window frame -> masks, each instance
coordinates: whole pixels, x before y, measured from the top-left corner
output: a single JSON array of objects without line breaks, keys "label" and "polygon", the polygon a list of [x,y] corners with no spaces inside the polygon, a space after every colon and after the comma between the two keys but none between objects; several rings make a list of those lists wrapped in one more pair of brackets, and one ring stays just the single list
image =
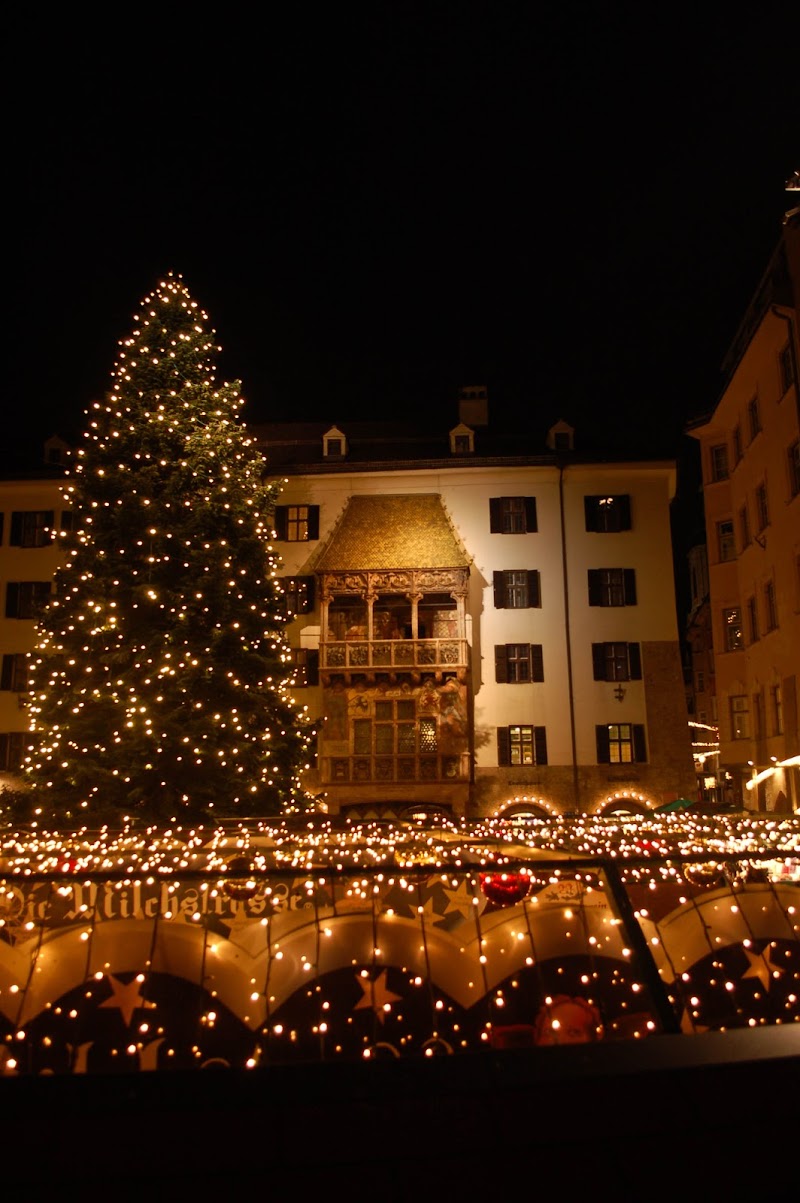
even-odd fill
[{"label": "window frame", "polygon": [[283,590],[285,611],[289,619],[312,612],[315,604],[315,592],[316,578],[312,575],[300,575],[280,578]]},{"label": "window frame", "polygon": [[789,496],[790,500],[800,495],[800,439],[796,439],[787,450],[787,460],[789,487]]},{"label": "window frame", "polygon": [[751,397],[747,404],[748,429],[750,442],[755,439],[762,429],[758,396]]},{"label": "window frame", "polygon": [[609,608],[617,608],[637,605],[636,577],[634,569],[624,568],[588,568],[588,605]]},{"label": "window frame", "polygon": [[642,680],[641,649],[639,642],[605,641],[592,644],[593,679],[597,681],[617,682],[618,681]]},{"label": "window frame", "polygon": [[9,535],[9,546],[28,548],[39,548],[48,546],[52,543],[55,526],[55,510],[26,510],[24,511],[12,511]]},{"label": "window frame", "polygon": [[319,506],[304,503],[288,505],[275,505],[274,526],[276,539],[287,542],[306,542],[318,540],[319,536]]},{"label": "window frame", "polygon": [[8,581],[6,585],[5,617],[23,620],[35,620],[52,595],[52,581],[29,581]]},{"label": "window frame", "polygon": [[781,399],[789,390],[795,382],[794,364],[791,344],[788,340],[778,353],[778,366],[780,390]]},{"label": "window frame", "polygon": [[729,467],[728,448],[726,443],[711,445],[709,449],[710,461],[710,479],[712,483],[724,481],[729,479]]},{"label": "window frame", "polygon": [[[538,570],[513,569],[493,571],[493,605],[497,609],[541,608],[541,591],[540,574]],[[524,574],[526,578],[524,581],[511,579]],[[515,599],[525,595],[526,600],[520,601]]]},{"label": "window frame", "polygon": [[2,664],[0,668],[0,690],[14,692],[22,694],[28,692],[30,680],[30,660],[28,654],[24,653],[3,653],[2,658]]},{"label": "window frame", "polygon": [[730,607],[723,607],[722,612],[723,636],[722,644],[724,652],[735,652],[744,649],[744,633],[742,624],[741,609],[738,605]]},{"label": "window frame", "polygon": [[755,492],[755,498],[758,529],[758,533],[762,533],[770,525],[769,512],[769,504],[767,488],[765,481],[761,481],[756,487]]},{"label": "window frame", "polygon": [[617,533],[632,529],[631,510],[631,496],[627,494],[584,495],[584,506],[585,528],[587,532],[606,533]]},{"label": "window frame", "polygon": [[736,544],[733,518],[717,521],[716,526],[717,542],[718,562],[729,562],[736,559]]},{"label": "window frame", "polygon": [[529,684],[544,682],[543,651],[543,644],[508,643],[510,644],[495,645],[495,683],[514,684]]},{"label": "window frame", "polygon": [[[530,724],[511,724],[496,728],[498,767],[540,767],[548,764],[546,727]],[[525,759],[526,748],[530,750],[530,759]]]},{"label": "window frame", "polygon": [[730,737],[732,741],[747,740],[751,738],[749,699],[747,694],[729,695],[728,701],[729,705]]},{"label": "window frame", "polygon": [[501,496],[489,498],[490,516],[490,533],[508,534],[538,533],[536,498],[532,496]]},{"label": "window frame", "polygon": [[[597,763],[613,765],[648,763],[646,730],[644,724],[614,722],[595,725],[596,741]],[[623,747],[630,750],[630,758],[625,757],[622,753]],[[617,747],[618,754],[616,758],[612,757],[612,747]]]},{"label": "window frame", "polygon": [[774,582],[771,578],[765,582],[763,587],[765,614],[765,633],[770,633],[779,627],[778,617],[777,596]]}]

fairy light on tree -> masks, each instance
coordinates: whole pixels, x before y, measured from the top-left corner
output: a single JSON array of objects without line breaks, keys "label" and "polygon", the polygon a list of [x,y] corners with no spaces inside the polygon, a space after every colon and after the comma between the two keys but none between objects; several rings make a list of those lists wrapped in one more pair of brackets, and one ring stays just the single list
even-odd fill
[{"label": "fairy light on tree", "polygon": [[238,383],[216,385],[214,331],[178,275],[169,274],[141,304],[130,336],[121,342],[110,395],[88,412],[88,427],[66,486],[74,530],[65,536],[68,559],[57,575],[55,594],[39,623],[30,702],[32,742],[25,765],[35,808],[65,820],[139,814],[149,819],[237,814],[267,815],[298,808],[303,798],[299,775],[307,761],[312,731],[290,691],[291,666],[283,632],[279,561],[270,543],[275,492],[263,484],[261,457],[238,417],[242,404]]}]

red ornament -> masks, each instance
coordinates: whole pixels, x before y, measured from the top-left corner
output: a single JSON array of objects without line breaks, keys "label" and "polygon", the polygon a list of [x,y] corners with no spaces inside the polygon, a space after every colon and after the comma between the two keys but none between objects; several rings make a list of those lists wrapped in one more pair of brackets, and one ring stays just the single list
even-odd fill
[{"label": "red ornament", "polygon": [[520,902],[531,892],[532,880],[530,873],[524,869],[519,871],[482,873],[480,877],[480,886],[483,893],[488,900],[498,907],[504,907],[514,905]]},{"label": "red ornament", "polygon": [[253,872],[253,864],[246,856],[236,856],[227,863],[226,869],[231,872],[242,875],[233,880],[226,880],[223,884],[224,891],[231,899],[245,899],[252,898],[257,890],[257,883],[250,877],[242,876]]}]

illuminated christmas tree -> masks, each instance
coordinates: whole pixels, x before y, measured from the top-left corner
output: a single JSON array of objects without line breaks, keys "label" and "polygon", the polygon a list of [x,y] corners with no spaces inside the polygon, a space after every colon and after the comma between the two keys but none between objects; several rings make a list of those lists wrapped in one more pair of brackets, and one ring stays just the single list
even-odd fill
[{"label": "illuminated christmas tree", "polygon": [[178,276],[170,274],[141,304],[131,336],[121,342],[108,401],[95,404],[67,486],[74,530],[63,536],[69,555],[56,580],[56,591],[40,623],[30,699],[32,742],[25,769],[43,817],[106,821],[132,814],[155,820],[280,813],[298,808],[303,796],[298,776],[307,760],[312,731],[290,692],[290,663],[284,636],[277,558],[270,545],[274,491],[262,484],[262,458],[237,417],[242,403],[237,384],[215,385],[215,335]]}]

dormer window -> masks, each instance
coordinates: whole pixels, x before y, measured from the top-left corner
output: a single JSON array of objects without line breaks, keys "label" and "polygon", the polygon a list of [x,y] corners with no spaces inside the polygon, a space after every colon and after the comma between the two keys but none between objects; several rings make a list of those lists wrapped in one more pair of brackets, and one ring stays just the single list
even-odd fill
[{"label": "dormer window", "polygon": [[333,426],[323,435],[323,453],[325,458],[330,458],[339,459],[344,458],[347,452],[347,441],[344,433],[335,426]]},{"label": "dormer window", "polygon": [[569,452],[574,451],[574,428],[562,419],[549,429],[547,436],[546,444],[549,449],[558,453]]},{"label": "dormer window", "polygon": [[474,453],[474,432],[470,427],[461,422],[457,427],[450,431],[450,446],[451,454],[458,455],[468,455]]}]

